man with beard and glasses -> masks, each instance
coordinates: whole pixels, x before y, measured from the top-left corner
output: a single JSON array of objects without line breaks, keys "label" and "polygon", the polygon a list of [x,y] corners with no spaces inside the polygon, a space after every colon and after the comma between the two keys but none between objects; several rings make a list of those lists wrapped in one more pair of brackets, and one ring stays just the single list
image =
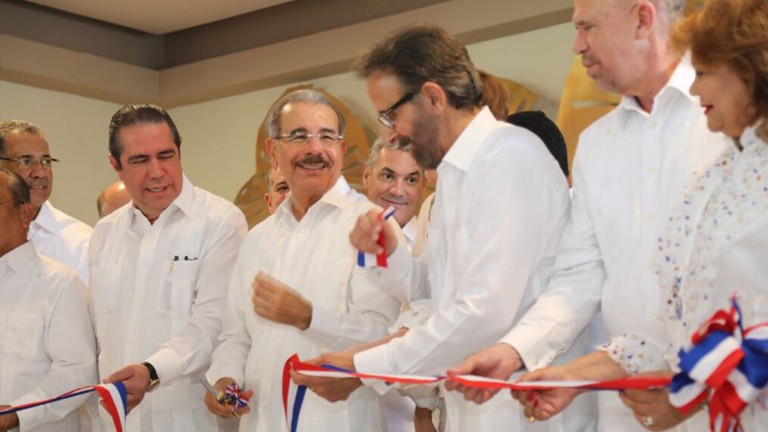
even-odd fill
[{"label": "man with beard and glasses", "polygon": [[[252,407],[236,410],[219,403],[209,394],[204,397],[209,410],[222,418],[231,418],[244,414],[240,423],[240,431],[259,432],[286,430],[281,398],[282,367],[287,358],[296,352],[302,358],[310,358],[326,351],[336,351],[383,337],[398,315],[401,302],[386,294],[371,275],[356,265],[356,252],[347,238],[358,217],[376,206],[351,188],[340,173],[346,147],[344,139],[345,119],[339,109],[322,93],[307,89],[284,95],[267,114],[267,150],[273,167],[277,167],[288,183],[291,193],[272,215],[252,229],[245,241],[233,271],[221,345],[216,350],[207,378],[220,390],[234,382],[253,392]],[[357,393],[346,402],[333,404],[307,392],[299,421],[299,431],[386,431],[386,426],[379,396],[371,388]],[[400,230],[392,221],[392,230]]]},{"label": "man with beard and glasses", "polygon": [[40,254],[58,261],[75,271],[84,283],[88,283],[88,244],[93,229],[87,225],[54,208],[49,199],[53,186],[53,164],[59,161],[51,156],[48,143],[41,129],[31,122],[20,120],[11,120],[0,123],[0,168],[5,168],[20,175],[25,181],[30,189],[34,218],[28,230],[28,239],[32,241]]},{"label": "man with beard and glasses", "polygon": [[[437,168],[438,178],[425,251],[415,259],[395,241],[395,231],[380,222],[374,211],[359,218],[350,238],[355,247],[368,252],[381,252],[376,240],[383,232],[389,268],[369,270],[383,281],[386,290],[406,302],[431,294],[433,314],[421,325],[411,328],[404,336],[360,353],[328,353],[315,361],[334,364],[347,369],[380,374],[439,375],[481,348],[494,343],[508,332],[546,286],[569,206],[567,185],[559,167],[542,142],[530,131],[496,120],[488,108],[481,106],[482,87],[476,70],[464,46],[442,29],[427,25],[413,25],[400,30],[380,41],[357,62],[359,74],[367,80],[368,95],[387,129],[384,139],[391,141],[402,136],[412,138],[414,159],[425,169]],[[462,394],[446,393],[447,431],[515,431],[528,421],[510,397],[481,406],[465,401]],[[315,392],[333,400],[340,397],[332,380],[294,374],[295,382],[308,384]],[[582,431],[589,415],[574,415],[567,430]],[[389,386],[384,382],[365,383],[383,393]]]},{"label": "man with beard and glasses", "polygon": [[217,418],[206,411],[200,399],[205,390],[201,380],[210,363],[221,329],[226,302],[227,285],[233,264],[248,227],[244,216],[232,203],[193,185],[183,172],[180,153],[181,137],[174,122],[165,110],[155,105],[139,104],[122,106],[113,116],[109,126],[109,162],[128,191],[132,201],[99,221],[92,236],[89,256],[91,273],[90,289],[100,350],[98,361],[100,376],[108,382],[120,380],[125,383],[128,396],[127,432],[178,431],[202,432],[221,430]]}]

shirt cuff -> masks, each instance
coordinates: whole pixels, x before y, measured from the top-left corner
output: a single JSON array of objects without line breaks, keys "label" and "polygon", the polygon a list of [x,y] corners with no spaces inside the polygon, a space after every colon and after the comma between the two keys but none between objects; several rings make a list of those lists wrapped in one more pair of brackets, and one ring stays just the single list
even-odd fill
[{"label": "shirt cuff", "polygon": [[511,346],[517,351],[526,369],[530,371],[536,370],[548,366],[554,359],[555,355],[549,354],[547,352],[546,342],[542,342],[539,338],[530,337],[530,332],[527,336],[515,326],[500,342]]},{"label": "shirt cuff", "polygon": [[392,287],[401,287],[400,278],[404,271],[409,268],[413,259],[406,245],[399,244],[394,252],[387,258],[387,268],[375,267],[369,268],[368,271],[372,272],[375,276],[375,280],[380,283],[386,293],[396,298],[405,304],[410,304],[412,300],[412,294],[409,289],[392,290]]},{"label": "shirt cuff", "polygon": [[[389,347],[387,343],[353,355],[353,362],[355,367],[355,371],[360,373],[381,374],[391,374],[395,373],[390,366],[389,361]],[[367,379],[361,378],[363,384],[374,389],[378,394],[383,395],[390,390],[391,385],[383,381],[374,379]]]},{"label": "shirt cuff", "polygon": [[338,335],[338,327],[336,317],[332,312],[322,307],[313,304],[312,311],[312,315],[309,327],[305,331],[306,334],[311,337],[319,336],[321,337],[329,335]]},{"label": "shirt cuff", "polygon": [[182,374],[183,362],[179,355],[172,349],[164,347],[148,358],[146,362],[150,363],[155,369],[161,384],[165,384],[181,375]]}]

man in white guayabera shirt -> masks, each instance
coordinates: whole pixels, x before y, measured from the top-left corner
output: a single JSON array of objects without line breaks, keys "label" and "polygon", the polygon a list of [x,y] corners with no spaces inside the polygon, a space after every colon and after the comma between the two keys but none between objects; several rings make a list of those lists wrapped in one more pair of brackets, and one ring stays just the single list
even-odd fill
[{"label": "man in white guayabera shirt", "polygon": [[[345,146],[345,120],[339,109],[322,93],[312,90],[300,90],[284,96],[270,110],[267,116],[267,150],[273,167],[278,167],[292,191],[271,216],[252,229],[244,243],[233,272],[221,346],[216,351],[207,377],[220,390],[235,381],[254,393],[250,410],[233,411],[206,394],[206,403],[211,411],[226,419],[241,414],[240,431],[278,432],[287,430],[281,400],[281,381],[284,362],[294,353],[305,359],[330,350],[342,350],[350,346],[383,337],[399,313],[400,301],[388,295],[356,263],[356,252],[347,239],[358,216],[375,207],[367,198],[351,189],[341,173]],[[380,399],[370,388],[342,403],[332,404],[311,393],[306,393],[299,421],[299,430],[322,432],[387,431]]]},{"label": "man in white guayabera shirt", "polygon": [[194,186],[183,173],[180,157],[181,138],[171,118],[162,108],[151,105],[126,105],[113,116],[109,129],[109,162],[129,191],[132,202],[99,221],[94,230],[90,246],[91,294],[100,349],[99,366],[100,376],[108,381],[123,380],[128,390],[128,431],[218,431],[217,419],[206,411],[201,400],[204,390],[201,379],[208,366],[219,336],[226,302],[227,282],[241,243],[247,231],[244,215],[232,203]]},{"label": "man in white guayabera shirt", "polygon": [[[0,168],[0,408],[48,399],[71,390],[96,383],[96,345],[91,322],[83,295],[84,287],[78,276],[63,264],[38,254],[33,243],[27,240],[27,231],[34,215],[29,190],[21,176]],[[84,401],[83,397],[65,400],[12,414],[0,415],[0,431],[15,430],[45,432],[80,432],[81,424],[77,409]]]},{"label": "man in white guayabera shirt", "polygon": [[92,228],[84,223],[68,215],[53,207],[49,200],[53,187],[53,165],[59,161],[51,156],[48,143],[41,129],[31,122],[20,120],[11,120],[0,123],[0,168],[5,168],[20,175],[26,182],[30,189],[31,201],[34,211],[34,219],[28,231],[28,237],[34,244],[38,253],[58,261],[75,271],[84,283],[88,283],[88,246]]}]

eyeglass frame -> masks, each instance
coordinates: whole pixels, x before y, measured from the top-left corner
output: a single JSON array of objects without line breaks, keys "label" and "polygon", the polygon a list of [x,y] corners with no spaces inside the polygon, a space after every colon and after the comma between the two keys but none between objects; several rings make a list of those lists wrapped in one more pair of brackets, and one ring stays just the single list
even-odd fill
[{"label": "eyeglass frame", "polygon": [[327,147],[320,138],[323,136],[334,137],[333,145],[335,145],[339,142],[344,140],[344,136],[340,134],[333,132],[329,132],[313,134],[309,133],[299,132],[293,132],[280,135],[273,137],[273,139],[284,141],[292,137],[302,136],[306,136],[306,141],[300,144],[298,143],[288,141],[289,144],[299,146],[306,146],[310,144],[313,138],[317,138],[319,143],[323,146]]},{"label": "eyeglass frame", "polygon": [[[24,156],[20,158],[12,158],[0,156],[0,160],[3,160],[16,163],[19,168],[26,169],[30,169],[34,167],[34,165],[39,164],[44,169],[48,170],[52,168],[52,164],[60,162],[60,160],[49,156],[44,156],[40,159],[36,159],[31,156]],[[22,166],[22,160],[31,160],[30,164],[27,166]]]},{"label": "eyeglass frame", "polygon": [[387,128],[394,129],[395,125],[394,120],[390,116],[400,107],[406,103],[412,100],[418,93],[417,91],[412,91],[407,93],[401,98],[386,110],[380,113],[379,112],[378,121]]}]

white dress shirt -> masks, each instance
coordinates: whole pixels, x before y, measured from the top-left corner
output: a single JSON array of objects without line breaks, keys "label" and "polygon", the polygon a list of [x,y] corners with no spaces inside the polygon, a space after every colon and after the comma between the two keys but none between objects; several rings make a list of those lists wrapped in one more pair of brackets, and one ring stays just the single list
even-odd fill
[{"label": "white dress shirt", "polygon": [[[385,294],[376,281],[356,265],[356,251],[349,242],[349,233],[360,215],[376,207],[364,196],[352,190],[341,176],[334,187],[309,209],[300,222],[293,215],[293,198],[289,195],[275,213],[252,229],[244,243],[232,274],[228,309],[225,318],[221,344],[214,354],[211,368],[206,375],[212,384],[224,377],[230,377],[255,392],[250,404],[253,411],[241,418],[240,431],[275,432],[288,430],[284,416],[281,395],[282,366],[294,352],[302,359],[310,359],[324,352],[336,352],[360,343],[378,339],[386,335],[387,328],[396,319],[400,306],[399,300]],[[330,403],[311,392],[306,393],[299,422],[299,430],[316,432],[329,431],[386,431],[378,395],[367,388],[356,390],[346,402]],[[251,301],[253,279],[259,271],[264,271],[290,286],[312,303],[313,312],[310,327],[303,332],[292,326],[272,322],[255,314]]]},{"label": "white dress shirt", "polygon": [[[418,259],[412,259],[405,248],[398,247],[390,257],[390,268],[370,271],[380,274],[389,290],[406,301],[431,289],[433,314],[423,325],[412,328],[405,336],[354,356],[356,369],[363,372],[405,374],[441,374],[470,355],[497,342],[511,327],[547,285],[569,204],[567,185],[559,167],[542,142],[531,132],[496,120],[486,107],[476,116],[449,150],[438,168],[438,180],[425,249]],[[509,431],[528,426],[520,407],[506,391],[482,406],[466,401],[461,393],[449,392],[445,394],[448,431]],[[382,383],[371,383],[378,391],[385,391],[387,386]]]},{"label": "white dress shirt", "polygon": [[[83,294],[84,289],[77,275],[60,263],[38,254],[30,241],[0,257],[0,404],[16,405],[50,398],[74,389],[97,383],[95,338]],[[20,431],[80,432],[80,421],[77,408],[86,399],[78,397],[19,412]]]},{"label": "white dress shirt", "polygon": [[[659,283],[654,268],[658,237],[687,182],[694,172],[707,166],[730,145],[723,135],[710,133],[698,99],[689,95],[688,90],[694,78],[694,69],[684,59],[674,71],[669,81],[656,97],[650,114],[642,110],[633,97],[624,97],[618,107],[586,129],[581,135],[573,169],[573,191],[571,215],[562,240],[550,288],[503,341],[515,347],[523,358],[528,369],[536,369],[548,365],[558,353],[566,349],[597,311],[601,310],[607,337],[642,332],[653,340],[664,341],[664,331],[659,318]],[[613,392],[600,392],[598,396],[600,417],[600,430],[645,431]]]},{"label": "white dress shirt", "polygon": [[127,418],[129,431],[216,431],[216,419],[203,405],[205,391],[200,381],[209,364],[221,330],[221,322],[226,303],[227,282],[247,227],[243,213],[230,202],[194,186],[185,176],[181,193],[152,225],[136,207],[126,206],[104,218],[96,225],[90,246],[91,278],[90,288],[92,295],[96,321],[96,332],[100,346],[99,371],[102,378],[127,365],[147,361],[155,367],[161,383],[160,387],[146,395],[142,402]]},{"label": "white dress shirt", "polygon": [[88,283],[88,247],[91,234],[93,230],[90,226],[54,208],[48,200],[41,207],[37,216],[30,226],[27,239],[33,242],[39,254],[59,261],[75,271],[84,283]]}]

